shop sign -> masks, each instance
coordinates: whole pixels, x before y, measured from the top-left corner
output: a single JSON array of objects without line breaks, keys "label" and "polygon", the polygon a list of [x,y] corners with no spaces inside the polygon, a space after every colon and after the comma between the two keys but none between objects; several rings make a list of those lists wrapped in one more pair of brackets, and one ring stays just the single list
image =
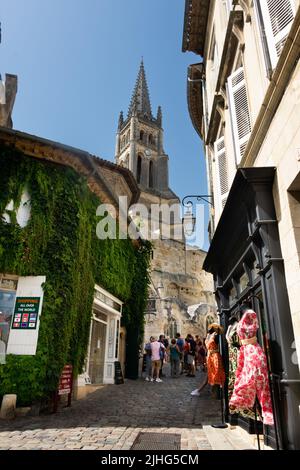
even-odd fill
[{"label": "shop sign", "polygon": [[59,382],[58,388],[54,394],[53,410],[54,414],[57,410],[59,401],[61,396],[66,395],[68,395],[68,401],[67,406],[71,406],[72,387],[73,381],[73,366],[69,364],[65,365],[62,371]]},{"label": "shop sign", "polygon": [[62,395],[69,394],[72,392],[72,369],[73,369],[72,365],[65,365],[61,374],[60,380],[58,388],[58,395]]},{"label": "shop sign", "polygon": [[14,313],[11,326],[12,329],[17,329],[21,330],[28,329],[32,330],[37,328],[38,314],[39,311],[40,297],[17,297],[15,305]]}]

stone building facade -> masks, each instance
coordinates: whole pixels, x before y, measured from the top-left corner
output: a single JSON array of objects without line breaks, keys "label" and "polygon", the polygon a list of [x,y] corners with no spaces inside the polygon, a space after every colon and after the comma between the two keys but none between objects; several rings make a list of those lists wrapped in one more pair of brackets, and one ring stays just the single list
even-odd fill
[{"label": "stone building facade", "polygon": [[[144,65],[142,60],[126,119],[120,114],[117,133],[115,159],[117,164],[130,169],[134,176],[141,192],[138,203],[148,209],[142,215],[141,231],[144,237],[150,239],[153,243],[153,256],[151,270],[151,282],[145,328],[145,340],[149,339],[150,335],[158,336],[163,333],[171,339],[177,331],[184,335],[188,333],[205,336],[207,322],[217,320],[215,303],[212,292],[213,288],[212,276],[202,271],[202,264],[206,253],[196,248],[186,250],[181,218],[179,211],[180,201],[178,197],[169,187],[169,158],[164,149],[161,106],[159,106],[155,118],[152,112]],[[154,212],[154,207],[163,207],[168,208],[175,207],[174,212],[169,214],[167,209],[165,216],[162,211]],[[138,209],[141,213],[144,209],[139,206]],[[168,236],[164,236],[165,229]],[[134,214],[130,214],[134,219]]]},{"label": "stone building facade", "polygon": [[299,158],[300,124],[299,118],[300,104],[299,92],[300,74],[299,58],[300,18],[299,0],[223,0],[186,0],[183,41],[183,51],[193,52],[199,56],[198,62],[189,66],[187,88],[189,112],[195,129],[204,143],[208,184],[214,202],[209,225],[211,245],[203,267],[214,275],[216,295],[222,322],[227,327],[229,318],[246,299],[257,312],[262,333],[261,342],[267,342],[266,351],[268,356],[276,424],[275,429],[264,430],[265,438],[275,447],[292,449],[300,447],[300,380],[299,376],[300,328],[299,205],[300,175]]},{"label": "stone building facade", "polygon": [[16,95],[17,91],[17,76],[10,74],[6,74],[5,81],[2,81],[0,76],[0,126],[5,127],[12,128],[13,126],[12,117],[12,113],[14,105]]},{"label": "stone building facade", "polygon": [[152,335],[156,337],[163,333],[169,338],[173,338],[178,331],[185,338],[187,334],[198,335],[202,338],[206,336],[207,325],[216,320],[216,311],[212,276],[201,269],[207,252],[197,249],[187,251],[183,243],[171,239],[155,241],[151,269],[152,282],[149,296],[148,313],[146,314],[145,339],[147,339]]}]

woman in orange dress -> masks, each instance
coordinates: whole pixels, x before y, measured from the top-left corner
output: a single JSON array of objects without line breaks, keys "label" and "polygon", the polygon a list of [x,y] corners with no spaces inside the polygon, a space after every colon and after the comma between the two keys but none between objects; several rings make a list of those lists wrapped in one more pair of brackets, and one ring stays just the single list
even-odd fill
[{"label": "woman in orange dress", "polygon": [[191,392],[191,395],[199,396],[201,391],[206,385],[208,383],[211,385],[219,385],[224,386],[225,378],[225,372],[222,357],[219,351],[219,335],[223,333],[223,328],[216,323],[208,325],[208,332],[207,336],[205,340],[205,345],[207,349],[207,362],[206,360],[207,376],[204,381],[199,388]]},{"label": "woman in orange dress", "polygon": [[207,365],[208,383],[211,385],[219,385],[224,386],[225,378],[225,372],[222,357],[219,351],[218,339],[218,335],[222,333],[222,327],[217,324],[211,324],[208,328],[208,333],[206,338],[205,343],[207,350]]}]

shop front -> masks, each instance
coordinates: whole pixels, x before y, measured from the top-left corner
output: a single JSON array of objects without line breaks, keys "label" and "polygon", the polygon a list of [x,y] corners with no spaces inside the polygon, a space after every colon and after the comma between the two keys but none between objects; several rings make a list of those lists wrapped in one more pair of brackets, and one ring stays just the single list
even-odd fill
[{"label": "shop front", "polygon": [[[279,449],[300,449],[300,382],[298,361],[295,352],[295,345],[285,275],[273,198],[275,168],[246,168],[238,170],[220,220],[204,263],[204,269],[214,275],[215,291],[219,311],[220,321],[225,330],[222,343],[222,352],[227,372],[226,397],[226,410],[227,420],[233,424],[237,424],[254,434],[256,426],[263,433],[266,444]],[[259,325],[257,340],[263,348],[267,358],[268,376],[270,386],[274,418],[274,426],[265,425],[259,418],[259,401],[256,409],[244,414],[230,414],[228,404],[230,393],[229,344],[226,339],[226,333],[233,319],[240,320],[240,307],[246,302],[257,314]],[[258,422],[254,419],[257,410]]]},{"label": "shop front", "polygon": [[122,302],[101,287],[96,285],[95,288],[88,349],[84,373],[78,377],[78,386],[105,384],[113,384],[115,375],[115,361],[119,361],[120,352],[120,326],[122,311]]}]

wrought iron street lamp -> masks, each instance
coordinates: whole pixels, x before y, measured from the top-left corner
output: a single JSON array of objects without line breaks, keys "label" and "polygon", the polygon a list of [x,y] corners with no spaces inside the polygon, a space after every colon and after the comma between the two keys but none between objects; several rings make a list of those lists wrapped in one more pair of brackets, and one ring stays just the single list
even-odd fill
[{"label": "wrought iron street lamp", "polygon": [[193,204],[192,199],[196,199],[198,201],[203,200],[209,204],[213,206],[213,202],[212,202],[206,199],[209,198],[213,198],[213,196],[211,195],[188,195],[184,197],[182,201],[182,204],[184,207],[193,206]]},{"label": "wrought iron street lamp", "polygon": [[197,201],[201,201],[202,200],[213,206],[212,202],[207,199],[209,198],[213,198],[213,196],[211,195],[188,195],[183,198],[182,203],[182,204],[185,209],[184,215],[183,218],[183,223],[184,231],[187,236],[191,236],[194,232],[196,220],[196,217],[194,216],[193,209],[194,204],[193,199]]}]

